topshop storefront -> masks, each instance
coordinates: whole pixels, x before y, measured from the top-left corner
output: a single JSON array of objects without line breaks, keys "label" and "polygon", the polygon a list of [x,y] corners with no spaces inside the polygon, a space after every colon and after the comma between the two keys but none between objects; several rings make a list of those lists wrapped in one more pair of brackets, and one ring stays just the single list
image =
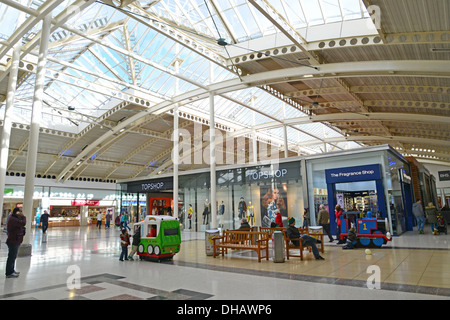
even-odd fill
[{"label": "topshop storefront", "polygon": [[[412,230],[414,223],[411,207],[414,200],[412,195],[410,166],[407,161],[398,153],[388,145],[323,154],[316,156],[283,159],[275,163],[253,165],[249,164],[219,167],[216,174],[216,190],[217,226],[212,226],[211,211],[210,174],[208,169],[184,172],[179,175],[179,218],[185,230],[202,231],[215,227],[226,229],[239,228],[241,219],[245,217],[252,226],[270,226],[278,210],[284,218],[295,217],[297,226],[303,226],[304,208],[309,212],[309,225],[316,225],[319,204],[323,204],[330,210],[331,231],[335,230],[334,207],[337,203],[346,211],[370,212],[381,219],[388,219],[390,234],[399,235],[406,231]],[[169,175],[161,175],[156,178],[145,180],[121,181],[119,191],[127,195],[138,193],[142,197],[162,195],[173,198],[173,178]]]}]

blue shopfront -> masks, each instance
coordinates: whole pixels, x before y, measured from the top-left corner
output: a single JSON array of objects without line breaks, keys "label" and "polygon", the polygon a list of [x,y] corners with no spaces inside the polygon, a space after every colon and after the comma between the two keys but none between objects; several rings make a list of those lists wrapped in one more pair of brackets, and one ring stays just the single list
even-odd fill
[{"label": "blue shopfront", "polygon": [[[339,204],[342,209],[347,208],[351,211],[358,212],[363,211],[372,213],[379,218],[383,219],[387,218],[386,204],[380,164],[367,165],[354,167],[338,168],[325,170],[328,198],[328,202],[330,210],[330,220],[331,230],[336,230],[336,222],[333,208]],[[353,202],[348,204],[349,199]]]},{"label": "blue shopfront", "polygon": [[[336,233],[336,224],[334,210],[336,203],[340,205],[344,212],[353,212],[357,215],[365,215],[370,211],[373,217],[386,222],[387,231],[394,235],[399,235],[406,231],[412,231],[414,224],[414,219],[412,213],[412,203],[414,202],[411,185],[411,173],[409,163],[396,150],[387,145],[362,148],[358,150],[352,150],[330,153],[325,155],[313,156],[306,160],[306,167],[308,191],[308,204],[311,212],[318,213],[320,204],[325,205],[330,214],[330,225],[332,233]],[[310,220],[314,221],[315,216],[313,214]]]}]

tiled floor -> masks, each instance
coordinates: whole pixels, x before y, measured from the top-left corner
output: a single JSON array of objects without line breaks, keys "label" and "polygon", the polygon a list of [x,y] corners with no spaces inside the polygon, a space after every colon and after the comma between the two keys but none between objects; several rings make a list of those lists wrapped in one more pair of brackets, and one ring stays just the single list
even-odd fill
[{"label": "tiled floor", "polygon": [[[7,252],[5,233],[1,235],[0,264],[0,299],[62,300],[244,300],[351,299],[450,299],[450,235],[434,236],[430,234],[420,235],[412,231],[396,238],[383,249],[372,249],[372,255],[366,255],[364,249],[344,250],[335,244],[326,244],[324,256],[326,261],[316,261],[310,253],[306,254],[303,262],[296,257],[282,263],[275,263],[271,260],[258,263],[256,254],[250,251],[231,251],[224,257],[214,258],[206,255],[204,233],[183,232],[182,250],[171,262],[119,261],[119,230],[113,229],[100,231],[92,227],[84,228],[71,227],[50,229],[47,243],[42,243],[40,231],[33,234],[33,250],[32,257],[17,258],[16,269],[21,272],[20,277],[15,279],[6,279],[4,275]],[[368,289],[368,278],[374,275],[367,270],[373,267],[380,271],[380,289]],[[78,289],[71,281],[77,273],[80,277]],[[369,284],[375,283],[370,279]]]}]

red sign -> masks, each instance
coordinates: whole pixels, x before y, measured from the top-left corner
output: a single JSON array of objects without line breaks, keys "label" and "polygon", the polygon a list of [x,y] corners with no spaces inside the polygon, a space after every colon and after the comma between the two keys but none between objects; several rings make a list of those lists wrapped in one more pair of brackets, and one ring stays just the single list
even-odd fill
[{"label": "red sign", "polygon": [[98,206],[100,205],[100,201],[96,200],[72,200],[72,206]]}]

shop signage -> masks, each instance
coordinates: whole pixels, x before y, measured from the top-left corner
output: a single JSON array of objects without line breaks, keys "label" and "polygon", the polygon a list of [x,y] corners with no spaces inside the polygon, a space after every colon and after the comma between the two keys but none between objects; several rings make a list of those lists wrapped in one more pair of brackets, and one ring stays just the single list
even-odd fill
[{"label": "shop signage", "polygon": [[409,184],[411,184],[412,179],[411,176],[407,175],[403,170],[404,169],[399,169],[400,174],[400,178],[401,182]]},{"label": "shop signage", "polygon": [[73,205],[71,206],[98,206],[100,205],[100,201],[96,200],[72,200],[71,204]]},{"label": "shop signage", "polygon": [[439,171],[438,173],[439,177],[439,181],[450,181],[450,171]]},{"label": "shop signage", "polygon": [[280,164],[272,167],[268,166],[264,166],[253,168],[249,168],[246,172],[246,176],[248,181],[261,181],[275,179],[283,180],[296,179],[300,179],[300,163],[291,163],[289,164]]},{"label": "shop signage", "polygon": [[340,183],[361,181],[380,180],[381,176],[380,164],[370,165],[360,166],[354,167],[340,168],[325,170],[326,178],[326,183]]},{"label": "shop signage", "polygon": [[173,188],[173,179],[171,178],[167,178],[165,179],[152,180],[129,183],[127,186],[127,191],[125,192],[136,193],[147,193],[161,191],[172,190]]}]

